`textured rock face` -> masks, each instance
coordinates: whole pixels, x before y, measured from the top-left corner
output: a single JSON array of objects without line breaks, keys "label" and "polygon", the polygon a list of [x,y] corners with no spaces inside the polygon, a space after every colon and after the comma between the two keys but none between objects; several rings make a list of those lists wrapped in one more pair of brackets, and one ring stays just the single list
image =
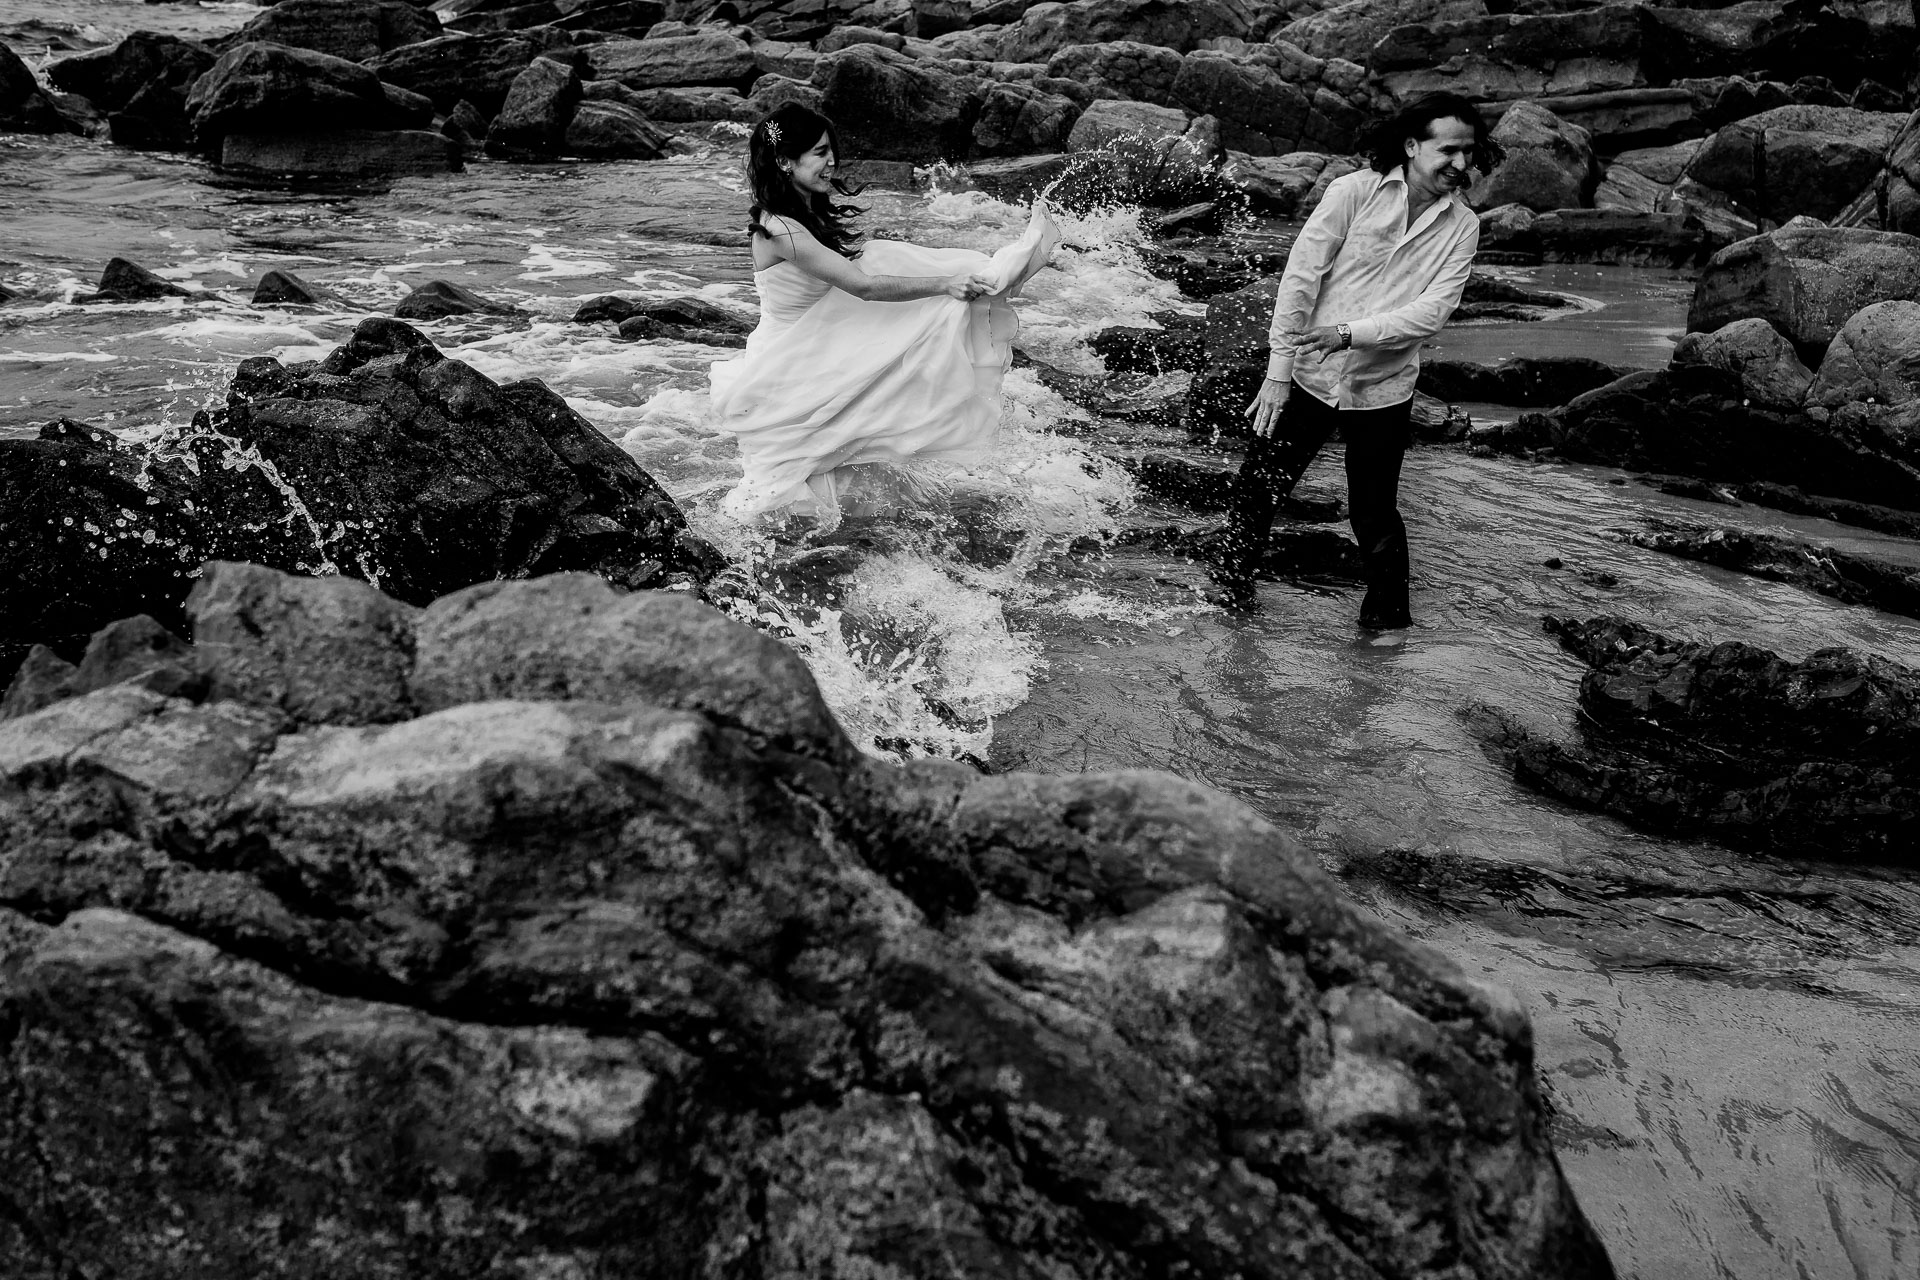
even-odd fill
[{"label": "textured rock face", "polygon": [[546,58],[536,58],[514,81],[487,134],[487,148],[492,153],[509,156],[548,156],[561,150],[568,126],[581,97],[581,79],[573,65]]},{"label": "textured rock face", "polygon": [[1579,687],[1585,737],[1575,745],[1548,741],[1488,714],[1488,741],[1509,758],[1519,779],[1574,804],[1611,812],[1652,830],[1702,835],[1739,846],[1910,861],[1920,827],[1920,789],[1913,786],[1913,764],[1920,743],[1920,675],[1881,658],[1828,648],[1796,663],[1739,641],[1710,645],[1677,641],[1618,618],[1547,619],[1547,628],[1592,668]]},{"label": "textured rock face", "polygon": [[440,111],[450,111],[464,98],[490,116],[499,110],[515,78],[539,55],[570,61],[575,57],[569,33],[549,25],[523,31],[475,35],[455,35],[403,46],[369,60],[368,65],[382,79],[427,96]]},{"label": "textured rock face", "polygon": [[1252,38],[1252,8],[1241,0],[1078,0],[1065,4],[1046,3],[1029,6],[1016,25],[1009,26],[1001,46],[1001,56],[1015,62],[1044,62],[1067,46],[1129,40],[1187,53],[1203,41],[1223,37]]},{"label": "textured rock face", "polygon": [[1023,84],[995,84],[987,92],[972,130],[974,150],[979,155],[1023,155],[1062,151],[1081,112],[1080,106],[1063,95],[1051,94]]},{"label": "textured rock face", "polygon": [[317,51],[358,63],[401,46],[435,38],[441,34],[439,20],[432,12],[402,0],[282,0],[240,29],[238,41],[261,41]]},{"label": "textured rock face", "polygon": [[618,40],[590,46],[584,51],[594,78],[616,81],[634,90],[688,86],[724,86],[744,89],[759,72],[751,48],[745,41],[722,31],[638,40]]},{"label": "textured rock face", "polygon": [[1762,317],[1816,361],[1848,318],[1865,306],[1888,300],[1920,301],[1920,237],[1858,228],[1792,226],[1736,243],[1713,255],[1699,280],[1687,316],[1688,330],[1709,333],[1736,319]]},{"label": "textured rock face", "polygon": [[980,106],[973,81],[875,44],[856,44],[820,59],[812,82],[820,94],[820,109],[834,121],[850,153],[865,158],[926,162],[965,154]]},{"label": "textured rock face", "polygon": [[13,132],[48,133],[69,132],[71,128],[51,97],[38,85],[31,72],[10,48],[0,47],[0,130]]},{"label": "textured rock face", "polygon": [[1711,334],[1688,334],[1675,348],[1673,363],[1701,363],[1736,374],[1747,399],[1766,408],[1797,410],[1806,400],[1813,377],[1799,359],[1791,344],[1765,320],[1756,317],[1734,322]]},{"label": "textured rock face", "polygon": [[189,123],[185,108],[187,90],[216,62],[215,53],[201,42],[145,31],[135,31],[111,47],[60,60],[49,67],[49,78],[59,89],[84,96],[108,115],[112,141],[125,146],[183,146],[188,141]]},{"label": "textured rock face", "polygon": [[570,154],[602,159],[656,159],[667,151],[670,138],[635,107],[616,101],[581,102],[568,123],[562,141],[564,150]]},{"label": "textured rock face", "polygon": [[1902,113],[1858,111],[1844,108],[1794,105],[1774,108],[1724,126],[1712,136],[1689,163],[1686,175],[1779,222],[1800,215],[1829,220],[1856,197],[1879,173],[1886,154],[1906,116]]},{"label": "textured rock face", "polygon": [[1563,122],[1554,113],[1534,103],[1522,101],[1508,108],[1492,131],[1492,140],[1505,150],[1505,158],[1469,194],[1469,201],[1475,208],[1494,208],[1508,204],[1519,204],[1537,211],[1574,208],[1589,204],[1596,174],[1592,145],[1587,130]]},{"label": "textured rock face", "polygon": [[[411,613],[342,587],[216,564],[191,607],[228,648],[170,653],[212,683],[190,697],[117,683],[0,723],[1,1160],[18,1169],[0,1239],[10,1275],[70,1270],[252,1273],[295,1255],[336,1276],[554,1274],[678,1275],[1053,1275],[1610,1277],[1545,1140],[1524,1016],[1513,1001],[1358,911],[1287,837],[1229,799],[1154,773],[1048,778],[866,762],[839,731],[793,653],[680,595],[617,593],[585,574],[486,586]],[[390,699],[328,704],[220,673],[305,670],[301,655],[337,643],[377,666]],[[190,1231],[167,1230],[179,1203],[198,1205]],[[104,1198],[117,1207],[110,1225],[79,1211]]]},{"label": "textured rock face", "polygon": [[1883,406],[1900,407],[1920,401],[1920,302],[1902,300],[1878,303],[1861,309],[1843,325],[1826,355],[1809,394],[1809,403],[1834,408],[1853,402],[1869,402]]},{"label": "textured rock face", "polygon": [[[1276,70],[1214,52],[1198,51],[1185,57],[1171,91],[1174,102],[1199,115],[1211,115],[1220,120],[1223,145],[1252,154],[1288,154],[1298,149],[1309,132],[1308,121],[1314,104],[1300,88],[1286,82]],[[1349,130],[1342,149],[1352,146],[1352,136]]]},{"label": "textured rock face", "polygon": [[1171,104],[1174,82],[1182,67],[1183,57],[1173,50],[1134,41],[1114,41],[1105,43],[1067,46],[1054,54],[1047,64],[1048,76],[1076,80],[1094,89],[1123,98],[1162,105]]},{"label": "textured rock face", "polygon": [[234,132],[310,133],[333,129],[403,128],[418,122],[417,112],[404,110],[387,96],[379,76],[360,64],[322,53],[258,42],[247,42],[231,46],[192,87],[185,105],[197,141],[207,144]]},{"label": "textured rock face", "polygon": [[32,642],[51,644],[71,658],[89,634],[114,618],[143,612],[178,630],[195,567],[209,557],[246,558],[285,569],[376,577],[390,593],[418,604],[477,581],[561,568],[592,569],[630,587],[656,583],[695,564],[707,572],[709,551],[681,537],[685,524],[669,498],[627,455],[538,382],[496,384],[459,362],[445,359],[416,331],[394,320],[369,320],[319,368],[296,372],[263,357],[241,365],[226,409],[148,451],[120,447],[106,433],[57,423],[34,441],[0,441],[0,596],[0,660],[9,672]]}]

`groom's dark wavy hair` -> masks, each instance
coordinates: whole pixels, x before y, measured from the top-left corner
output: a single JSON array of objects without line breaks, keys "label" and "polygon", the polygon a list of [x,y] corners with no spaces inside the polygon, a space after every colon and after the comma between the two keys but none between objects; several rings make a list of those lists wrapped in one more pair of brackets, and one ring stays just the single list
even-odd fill
[{"label": "groom's dark wavy hair", "polygon": [[[779,107],[753,127],[749,140],[749,181],[753,201],[748,228],[751,233],[772,237],[758,219],[766,212],[799,222],[821,243],[849,260],[860,256],[859,235],[848,223],[865,211],[864,207],[834,202],[824,193],[804,199],[780,166],[781,159],[792,160],[811,150],[825,135],[838,161],[843,154],[838,134],[830,119],[796,102]],[[830,185],[842,196],[855,196],[861,188],[853,188],[836,178]]]},{"label": "groom's dark wavy hair", "polygon": [[1483,174],[1491,170],[1503,157],[1503,149],[1491,139],[1491,131],[1474,102],[1458,94],[1438,92],[1425,95],[1410,102],[1393,115],[1380,121],[1362,135],[1359,146],[1375,171],[1384,174],[1407,161],[1404,143],[1409,139],[1423,140],[1429,137],[1433,121],[1458,118],[1473,129],[1475,141],[1471,164]]}]

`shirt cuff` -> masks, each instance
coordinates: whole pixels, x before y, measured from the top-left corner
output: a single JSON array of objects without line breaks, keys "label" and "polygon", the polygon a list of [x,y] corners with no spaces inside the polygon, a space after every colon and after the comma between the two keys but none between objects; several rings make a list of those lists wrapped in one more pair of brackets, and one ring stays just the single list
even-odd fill
[{"label": "shirt cuff", "polygon": [[1371,348],[1379,345],[1380,329],[1379,322],[1371,317],[1349,324],[1352,348]]},{"label": "shirt cuff", "polygon": [[1271,349],[1266,375],[1268,379],[1286,382],[1291,381],[1291,371],[1295,362],[1295,357],[1292,350]]}]

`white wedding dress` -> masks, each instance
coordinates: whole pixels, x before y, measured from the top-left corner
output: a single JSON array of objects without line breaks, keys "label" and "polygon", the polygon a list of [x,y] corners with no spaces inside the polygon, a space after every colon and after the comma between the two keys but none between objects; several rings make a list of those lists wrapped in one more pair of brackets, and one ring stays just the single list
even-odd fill
[{"label": "white wedding dress", "polygon": [[837,523],[850,469],[883,463],[911,488],[931,476],[923,464],[977,462],[990,454],[1001,416],[1003,379],[1018,324],[1009,300],[1047,263],[1061,233],[1044,204],[1039,201],[1021,238],[990,256],[976,250],[929,248],[896,241],[870,240],[856,264],[871,275],[938,276],[979,270],[995,281],[994,291],[968,303],[943,295],[906,302],[863,301],[810,275],[790,261],[779,261],[755,273],[762,314],[740,357],[714,364],[710,372],[713,423],[738,437],[744,476],[725,502],[725,510],[740,518],[786,509],[811,513],[828,525]]}]

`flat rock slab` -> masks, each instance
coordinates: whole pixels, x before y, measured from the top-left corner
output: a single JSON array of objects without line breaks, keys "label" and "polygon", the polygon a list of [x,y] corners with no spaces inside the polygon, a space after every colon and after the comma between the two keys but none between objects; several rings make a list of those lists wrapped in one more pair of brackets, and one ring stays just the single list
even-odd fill
[{"label": "flat rock slab", "polygon": [[442,133],[422,130],[344,130],[325,134],[268,133],[234,133],[226,135],[221,150],[220,167],[231,172],[268,176],[381,177],[418,176],[455,172],[462,168],[462,148]]}]

